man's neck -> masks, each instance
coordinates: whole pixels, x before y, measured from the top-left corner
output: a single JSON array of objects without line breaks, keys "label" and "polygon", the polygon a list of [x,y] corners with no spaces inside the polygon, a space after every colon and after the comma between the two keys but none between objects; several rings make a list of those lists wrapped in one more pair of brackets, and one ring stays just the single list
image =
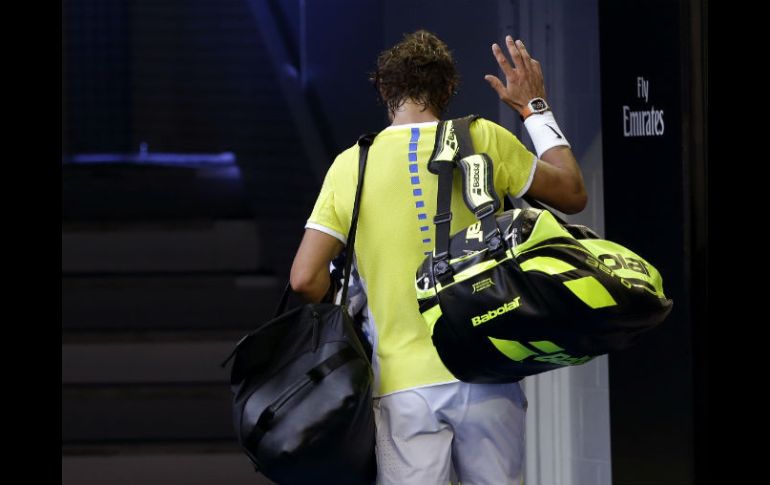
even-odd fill
[{"label": "man's neck", "polygon": [[391,126],[415,123],[438,121],[439,118],[428,108],[425,107],[425,105],[417,103],[411,100],[406,100],[403,105],[400,106],[392,116],[392,122]]}]

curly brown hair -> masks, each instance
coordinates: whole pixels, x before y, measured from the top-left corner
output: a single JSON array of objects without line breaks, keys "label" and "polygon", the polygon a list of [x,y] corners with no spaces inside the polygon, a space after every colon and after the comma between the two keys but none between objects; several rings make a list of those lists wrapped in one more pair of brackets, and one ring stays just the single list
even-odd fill
[{"label": "curly brown hair", "polygon": [[430,109],[438,116],[443,113],[460,83],[454,60],[447,45],[434,34],[422,29],[405,35],[403,40],[380,54],[377,61],[377,69],[370,77],[391,115],[409,99],[421,104]]}]

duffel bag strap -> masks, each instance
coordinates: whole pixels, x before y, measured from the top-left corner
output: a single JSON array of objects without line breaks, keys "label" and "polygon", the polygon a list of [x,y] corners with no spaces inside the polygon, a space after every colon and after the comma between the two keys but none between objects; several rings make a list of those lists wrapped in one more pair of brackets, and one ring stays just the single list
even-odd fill
[{"label": "duffel bag strap", "polygon": [[456,160],[473,154],[473,146],[470,134],[470,124],[479,115],[472,115],[457,119],[440,121],[438,127],[432,155],[428,164],[429,171],[438,175],[437,208],[433,221],[435,228],[435,243],[433,257],[433,270],[434,276],[443,282],[451,279],[451,268],[448,263],[451,220],[451,201],[454,171]]},{"label": "duffel bag strap", "polygon": [[503,248],[502,240],[499,229],[496,223],[496,218],[495,214],[500,207],[499,198],[494,187],[493,161],[485,152],[464,157],[457,163],[462,173],[463,198],[466,205],[474,214],[481,224],[485,242],[491,253]]},{"label": "duffel bag strap", "polygon": [[352,264],[354,252],[354,246],[359,215],[366,164],[369,149],[378,133],[369,133],[361,136],[358,140],[359,150],[359,172],[351,223],[347,239],[346,255],[344,269],[344,278],[341,299],[341,304],[347,313],[347,297]]}]

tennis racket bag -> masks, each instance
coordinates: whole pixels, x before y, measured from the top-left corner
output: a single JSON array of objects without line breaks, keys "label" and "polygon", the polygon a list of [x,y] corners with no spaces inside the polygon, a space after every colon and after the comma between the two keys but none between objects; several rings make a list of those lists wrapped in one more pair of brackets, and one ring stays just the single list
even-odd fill
[{"label": "tennis racket bag", "polygon": [[[643,334],[662,322],[671,310],[672,301],[664,295],[661,275],[653,265],[626,247],[604,239],[585,226],[566,224],[549,211],[538,208],[514,209],[498,214],[500,203],[493,184],[493,162],[486,153],[473,153],[469,127],[475,116],[440,122],[429,170],[439,176],[435,248],[416,271],[415,288],[420,311],[431,331],[433,343],[444,364],[458,379],[468,382],[499,383],[516,381],[527,376],[571,365],[580,365],[599,355],[629,347]],[[462,175],[463,197],[466,205],[476,216],[477,222],[449,237],[449,228],[453,173],[458,169]]]}]

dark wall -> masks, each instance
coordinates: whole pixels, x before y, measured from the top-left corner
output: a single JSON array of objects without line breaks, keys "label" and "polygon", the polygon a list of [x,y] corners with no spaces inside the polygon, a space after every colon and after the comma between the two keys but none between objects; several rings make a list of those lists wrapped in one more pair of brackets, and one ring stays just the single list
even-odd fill
[{"label": "dark wall", "polygon": [[[498,98],[483,78],[484,74],[497,72],[497,66],[491,55],[490,43],[503,40],[497,38],[499,1],[473,2],[466,0],[453,0],[442,2],[412,2],[401,0],[378,1],[333,0],[329,1],[308,1],[300,8],[289,2],[280,7],[292,21],[286,22],[298,46],[299,58],[311,103],[316,103],[329,125],[327,129],[337,151],[349,147],[362,132],[381,129],[389,124],[386,111],[368,78],[376,66],[376,58],[380,51],[398,42],[404,34],[422,28],[432,31],[447,43],[455,56],[461,78],[459,93],[451,103],[446,116],[451,117],[475,113],[491,119],[498,119]],[[307,26],[304,31],[299,28],[300,24]],[[451,12],[463,12],[452,16]]]},{"label": "dark wall", "polygon": [[[185,154],[233,152],[240,170],[238,180],[207,183],[214,177],[180,168],[157,170],[147,173],[113,166],[94,168],[64,166],[63,216],[69,220],[109,219],[111,213],[124,219],[137,219],[214,217],[270,217],[303,219],[310,210],[319,183],[309,168],[299,134],[278,85],[274,69],[247,0],[113,0],[107,1],[69,0],[63,5],[64,77],[64,156],[82,153],[136,153],[143,142],[149,151]],[[281,184],[264,184],[263,180],[281,180]],[[148,185],[162,179],[161,188]],[[113,194],[102,207],[106,194]]]},{"label": "dark wall", "polygon": [[63,125],[63,153],[85,151],[126,151],[131,144],[131,54],[130,46],[131,22],[128,6],[125,1],[74,0],[63,3],[62,13]]},{"label": "dark wall", "polygon": [[[255,156],[266,139],[284,138],[292,133],[292,124],[277,93],[274,73],[247,2],[236,0],[210,1],[206,0],[110,1],[70,0],[64,4],[67,75],[70,112],[69,132],[73,133],[71,152],[138,150],[139,142],[147,142],[151,151],[214,152],[235,149],[247,156]],[[294,145],[292,138],[285,144]]]},{"label": "dark wall", "polygon": [[458,95],[453,99],[445,116],[449,118],[474,113],[493,120],[498,119],[498,98],[483,78],[484,74],[497,74],[498,67],[491,54],[491,42],[502,42],[502,37],[498,38],[499,9],[497,1],[474,2],[469,0],[451,0],[440,2],[418,2],[403,0],[384,1],[382,15],[384,26],[384,45],[389,46],[399,41],[403,34],[422,28],[433,32],[446,42],[455,57],[460,73],[460,85]]},{"label": "dark wall", "polygon": [[[459,93],[450,106],[448,117],[475,113],[497,120],[499,101],[482,77],[498,70],[490,54],[490,44],[497,39],[499,2],[475,3],[465,0],[438,3],[432,2],[330,0],[326,1],[267,1],[289,55],[289,65],[276,65],[262,38],[250,0],[144,1],[112,0],[108,2],[70,0],[64,4],[63,32],[64,131],[64,154],[91,152],[136,152],[144,141],[151,152],[234,152],[257,208],[265,200],[282,200],[287,190],[258,197],[259,179],[265,175],[263,166],[287,175],[297,193],[316,188],[321,183],[308,167],[302,137],[277,83],[277,69],[297,69],[306,102],[327,149],[328,165],[335,154],[351,145],[362,132],[380,129],[388,124],[386,112],[368,78],[375,67],[377,54],[407,33],[422,27],[432,31],[448,42],[456,57],[462,80]],[[303,171],[309,176],[297,184]]]},{"label": "dark wall", "polygon": [[384,47],[382,37],[383,21],[381,17],[382,1],[376,0],[363,2],[354,0],[305,1],[305,11],[301,18],[305,19],[305,30],[302,39],[304,47],[301,61],[304,66],[309,97],[308,101],[325,113],[328,124],[326,131],[332,140],[335,153],[352,146],[361,133],[383,129],[384,115],[375,89],[368,80],[370,72],[374,70],[376,57]]},{"label": "dark wall", "polygon": [[[600,5],[600,41],[601,45],[605,215],[606,237],[631,247],[661,271],[666,293],[674,302],[673,311],[660,327],[648,334],[637,347],[610,356],[610,398],[611,402],[613,483],[617,485],[646,484],[689,484],[695,481],[695,417],[703,403],[696,399],[698,370],[693,341],[695,329],[705,323],[695,319],[692,309],[707,302],[693,299],[693,288],[705,282],[691,280],[694,253],[690,236],[694,213],[705,213],[705,207],[694,206],[689,181],[691,168],[704,160],[691,160],[686,145],[690,140],[689,96],[692,77],[685,3],[674,1],[630,1],[621,3],[601,0]],[[664,124],[652,123],[651,131],[635,132],[624,115],[624,106],[631,112],[659,112]]]}]

